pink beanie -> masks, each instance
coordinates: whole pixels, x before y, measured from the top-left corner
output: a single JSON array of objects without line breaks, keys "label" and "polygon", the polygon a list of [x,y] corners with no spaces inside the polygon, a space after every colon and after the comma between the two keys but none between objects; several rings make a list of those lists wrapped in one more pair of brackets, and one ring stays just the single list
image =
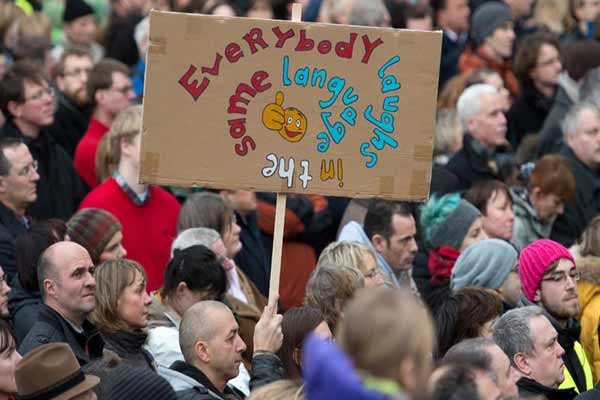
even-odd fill
[{"label": "pink beanie", "polygon": [[576,264],[569,251],[562,245],[554,241],[547,239],[540,239],[530,244],[521,251],[519,258],[519,275],[524,295],[529,301],[533,301],[534,296],[536,291],[539,287],[543,276],[547,268],[556,261],[562,259],[567,259]]}]

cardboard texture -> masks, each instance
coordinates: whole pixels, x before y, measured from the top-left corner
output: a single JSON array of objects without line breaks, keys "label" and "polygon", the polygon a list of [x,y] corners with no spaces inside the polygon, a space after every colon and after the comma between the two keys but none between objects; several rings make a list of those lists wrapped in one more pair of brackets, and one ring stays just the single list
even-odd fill
[{"label": "cardboard texture", "polygon": [[331,195],[353,197],[377,197],[422,201],[428,197],[441,41],[441,33],[269,20],[207,16],[152,11],[145,88],[140,182],[175,186],[196,186],[290,193]]}]

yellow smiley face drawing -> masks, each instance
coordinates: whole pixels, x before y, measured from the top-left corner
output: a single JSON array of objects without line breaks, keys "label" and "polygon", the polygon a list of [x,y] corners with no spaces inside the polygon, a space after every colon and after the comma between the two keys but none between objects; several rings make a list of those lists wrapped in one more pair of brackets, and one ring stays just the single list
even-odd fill
[{"label": "yellow smiley face drawing", "polygon": [[277,131],[283,139],[293,143],[298,142],[303,138],[307,130],[307,120],[305,115],[295,107],[282,108],[284,96],[280,90],[276,94],[275,102],[267,104],[263,110],[262,119],[263,125],[270,130]]},{"label": "yellow smiley face drawing", "polygon": [[306,131],[307,123],[306,118],[302,112],[295,108],[291,107],[284,110],[284,118],[285,122],[283,126],[279,131],[279,134],[286,140],[292,142],[296,142],[300,141],[303,137]]}]

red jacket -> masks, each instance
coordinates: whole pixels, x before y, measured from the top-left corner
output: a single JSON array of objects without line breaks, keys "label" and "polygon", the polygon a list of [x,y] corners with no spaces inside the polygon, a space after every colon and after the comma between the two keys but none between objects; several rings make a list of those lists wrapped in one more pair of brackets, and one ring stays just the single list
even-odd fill
[{"label": "red jacket", "polygon": [[139,262],[145,269],[148,279],[148,291],[159,289],[163,281],[164,270],[170,258],[170,248],[176,233],[176,224],[180,208],[179,204],[173,195],[156,186],[150,186],[150,199],[142,206],[136,205],[115,180],[111,177],[91,191],[81,203],[79,208],[99,208],[109,211],[121,222],[123,238],[122,243],[127,252],[127,258]]},{"label": "red jacket", "polygon": [[109,127],[100,122],[96,118],[92,117],[87,130],[77,146],[74,157],[74,165],[76,170],[81,177],[90,188],[95,188],[98,184],[96,177],[95,164],[95,158],[98,145],[101,139],[108,131]]}]

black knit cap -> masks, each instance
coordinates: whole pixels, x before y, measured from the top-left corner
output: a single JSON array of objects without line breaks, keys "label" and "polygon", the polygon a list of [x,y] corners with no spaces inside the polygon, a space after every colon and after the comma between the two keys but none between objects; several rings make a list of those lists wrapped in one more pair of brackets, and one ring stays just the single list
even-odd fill
[{"label": "black knit cap", "polygon": [[104,383],[103,392],[108,399],[147,400],[176,400],[177,397],[173,388],[167,381],[156,373],[148,369],[135,367],[123,363],[111,370]]},{"label": "black knit cap", "polygon": [[67,23],[84,16],[89,15],[94,13],[93,8],[87,3],[83,0],[67,0],[65,6],[63,14],[63,22]]}]

